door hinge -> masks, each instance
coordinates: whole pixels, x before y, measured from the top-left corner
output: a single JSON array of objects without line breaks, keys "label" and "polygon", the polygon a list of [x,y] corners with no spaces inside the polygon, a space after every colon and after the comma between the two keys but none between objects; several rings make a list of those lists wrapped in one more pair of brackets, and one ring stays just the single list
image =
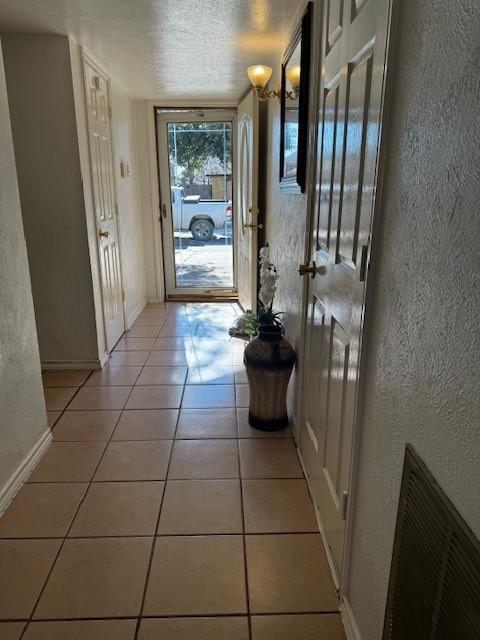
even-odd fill
[{"label": "door hinge", "polygon": [[341,518],[342,520],[346,520],[348,504],[348,492],[343,492],[341,500]]}]

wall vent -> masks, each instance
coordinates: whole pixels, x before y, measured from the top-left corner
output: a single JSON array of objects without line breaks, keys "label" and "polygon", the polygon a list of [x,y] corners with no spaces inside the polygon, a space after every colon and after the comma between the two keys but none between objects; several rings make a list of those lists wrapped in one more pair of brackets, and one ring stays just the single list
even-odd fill
[{"label": "wall vent", "polygon": [[480,544],[412,447],[407,445],[406,450],[389,585],[383,640],[480,640]]}]

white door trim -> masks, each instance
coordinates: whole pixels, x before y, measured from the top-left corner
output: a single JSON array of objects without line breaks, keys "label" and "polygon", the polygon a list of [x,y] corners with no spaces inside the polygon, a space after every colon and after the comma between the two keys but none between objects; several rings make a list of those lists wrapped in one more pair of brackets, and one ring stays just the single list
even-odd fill
[{"label": "white door trim", "polygon": [[[171,122],[221,121],[230,122],[232,127],[232,206],[235,213],[237,204],[235,175],[236,169],[237,135],[236,137],[237,115],[235,109],[210,109],[210,112],[201,108],[193,108],[187,112],[156,114],[156,107],[153,111],[155,127],[155,152],[157,168],[158,199],[153,209],[159,211],[155,226],[158,231],[160,246],[163,257],[162,269],[164,276],[164,284],[165,298],[169,295],[178,296],[204,296],[219,297],[236,295],[237,286],[236,277],[237,234],[236,215],[232,216],[233,245],[233,287],[209,291],[201,288],[173,288],[171,292],[168,291],[168,282],[175,280],[171,270],[175,268],[174,264],[168,264],[174,253],[173,241],[172,216],[163,219],[161,211],[163,201],[162,186],[170,183],[169,167],[168,163],[158,164],[161,154],[166,152],[167,141],[165,131],[158,131],[158,121],[165,125]],[[166,197],[170,202],[170,193]]]},{"label": "white door trim", "polygon": [[156,125],[156,109],[207,109],[211,108],[220,109],[236,109],[238,102],[234,101],[207,100],[200,103],[189,100],[173,100],[149,99],[145,102],[145,115],[147,126],[147,136],[150,196],[151,209],[150,214],[153,233],[154,272],[156,287],[155,296],[149,296],[146,302],[153,303],[163,302],[166,298],[165,291],[165,281],[163,265],[163,248],[159,218],[161,214],[159,170],[157,152]]}]

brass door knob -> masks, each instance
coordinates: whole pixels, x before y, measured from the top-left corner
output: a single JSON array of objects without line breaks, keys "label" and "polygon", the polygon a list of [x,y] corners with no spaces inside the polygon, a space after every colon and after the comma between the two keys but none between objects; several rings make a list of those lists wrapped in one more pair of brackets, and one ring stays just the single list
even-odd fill
[{"label": "brass door knob", "polygon": [[264,224],[256,224],[248,223],[244,223],[243,225],[243,229],[263,229]]},{"label": "brass door knob", "polygon": [[297,266],[297,270],[300,276],[304,276],[307,275],[311,278],[314,278],[316,274],[316,265],[314,261],[313,261],[309,264],[304,264]]},{"label": "brass door knob", "polygon": [[98,236],[101,238],[108,238],[109,236],[109,231],[104,230],[100,229],[98,231]]}]

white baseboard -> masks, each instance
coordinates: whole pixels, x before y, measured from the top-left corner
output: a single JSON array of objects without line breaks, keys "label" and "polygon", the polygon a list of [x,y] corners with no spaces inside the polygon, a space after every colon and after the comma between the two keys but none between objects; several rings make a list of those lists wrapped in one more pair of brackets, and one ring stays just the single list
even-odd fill
[{"label": "white baseboard", "polygon": [[145,307],[146,305],[146,300],[135,307],[129,314],[127,318],[127,330],[129,330],[132,326]]},{"label": "white baseboard", "polygon": [[51,431],[47,429],[39,440],[33,447],[15,472],[11,476],[5,485],[0,491],[0,516],[8,506],[19,490],[26,481],[40,460],[52,439]]},{"label": "white baseboard", "polygon": [[352,608],[348,599],[345,595],[342,597],[341,608],[341,616],[346,635],[348,640],[361,640],[360,632],[356,623]]},{"label": "white baseboard", "polygon": [[100,358],[95,360],[66,361],[42,361],[41,366],[42,370],[87,370],[98,369],[102,368],[102,364]]},{"label": "white baseboard", "polygon": [[147,304],[158,304],[164,302],[164,300],[157,297],[152,297],[154,298],[147,298]]}]

